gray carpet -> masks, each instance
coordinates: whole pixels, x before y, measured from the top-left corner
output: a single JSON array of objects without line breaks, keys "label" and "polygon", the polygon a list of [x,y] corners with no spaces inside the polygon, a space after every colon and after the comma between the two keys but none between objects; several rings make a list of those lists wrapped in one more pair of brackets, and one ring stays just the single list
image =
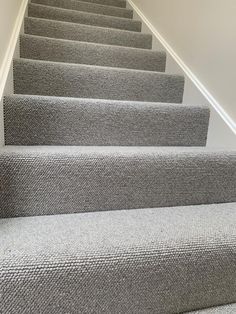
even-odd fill
[{"label": "gray carpet", "polygon": [[20,35],[20,57],[13,61],[14,94],[4,97],[4,119],[5,145],[0,151],[0,314],[75,314],[79,313],[170,314],[188,313],[219,314],[231,314],[236,312],[236,151],[206,147],[210,110],[205,104],[182,104],[185,80],[183,75],[166,73],[167,53],[152,49],[152,34],[141,33],[141,22],[133,20],[133,11],[126,8],[126,0],[31,0],[24,26],[24,34]]},{"label": "gray carpet", "polygon": [[189,312],[189,314],[235,314],[236,312],[236,303],[232,303],[224,306],[215,307],[202,310],[195,311],[193,312]]},{"label": "gray carpet", "polygon": [[20,39],[21,58],[70,63],[74,63],[112,67],[128,68],[132,69],[163,72],[165,71],[166,61],[166,53],[163,51],[156,51],[145,49],[139,49],[135,48],[101,44],[66,40],[30,35],[22,35]]},{"label": "gray carpet", "polygon": [[130,146],[205,146],[207,136],[209,116],[209,109],[205,106],[189,106],[183,105],[150,103],[123,101],[63,98],[55,97],[29,96],[23,95],[21,96],[9,96],[5,98],[4,110],[5,114],[5,140],[7,145],[97,145]]},{"label": "gray carpet", "polygon": [[113,210],[154,207],[232,202],[236,202],[236,152],[197,148],[188,148],[132,147],[112,146],[108,147],[88,146],[21,146],[8,146],[0,151],[0,173],[5,179],[5,184],[1,191],[0,209],[0,215],[4,217],[15,216],[24,216],[68,213],[103,210]]},{"label": "gray carpet", "polygon": [[16,94],[24,94],[37,95],[88,98],[123,100],[157,102],[182,103],[184,84],[184,78],[179,75],[171,75],[164,73],[149,71],[142,71],[119,68],[104,67],[87,65],[50,62],[24,59],[14,60],[14,90]]},{"label": "gray carpet", "polygon": [[126,6],[126,0],[80,0],[82,1],[94,3],[99,4],[105,5],[109,5],[114,6],[121,7],[125,8]]},{"label": "gray carpet", "polygon": [[180,313],[191,310],[234,301],[236,297],[236,286],[235,275],[236,229],[234,223],[236,219],[236,204],[217,205],[134,210],[97,213],[10,219],[1,220],[0,238],[3,243],[0,247],[0,259],[2,266],[2,282],[5,292],[3,298],[4,313],[46,313],[50,314],[67,313],[154,313],[159,314],[168,313]]},{"label": "gray carpet", "polygon": [[32,3],[40,4],[45,5],[67,9],[69,9],[88,12],[106,15],[119,17],[128,18],[132,18],[133,16],[133,11],[129,9],[123,8],[114,7],[105,5],[94,4],[92,3],[79,1],[77,0],[31,0]]},{"label": "gray carpet", "polygon": [[150,34],[143,34],[138,32],[134,32],[110,28],[98,27],[89,25],[67,22],[27,17],[25,20],[25,33],[33,35],[73,40],[91,42],[104,44],[124,46],[131,47],[149,49],[152,47],[152,38]]},{"label": "gray carpet", "polygon": [[130,19],[124,18],[114,17],[105,15],[90,13],[52,7],[35,4],[30,3],[28,9],[28,16],[32,17],[41,18],[45,18],[53,20],[64,21],[76,23],[92,25],[104,27],[109,27],[138,32],[141,31],[141,22]]}]

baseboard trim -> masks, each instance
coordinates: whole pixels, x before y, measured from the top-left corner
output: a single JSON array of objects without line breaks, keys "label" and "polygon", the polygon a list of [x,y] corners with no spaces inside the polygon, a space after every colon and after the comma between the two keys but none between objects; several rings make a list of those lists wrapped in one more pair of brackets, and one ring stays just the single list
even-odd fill
[{"label": "baseboard trim", "polygon": [[23,0],[23,1],[20,7],[19,11],[13,30],[7,50],[4,58],[2,66],[0,69],[0,100],[2,99],[7,81],[8,75],[11,68],[11,66],[14,55],[18,40],[20,34],[21,28],[24,18],[28,3],[28,0]]},{"label": "baseboard trim", "polygon": [[201,82],[193,72],[189,68],[169,44],[157,30],[153,25],[142,12],[134,3],[132,0],[127,0],[130,5],[139,16],[140,18],[146,25],[157,39],[163,46],[170,55],[178,65],[182,69],[185,74],[192,82],[205,98],[212,106],[236,136],[236,123],[223,108],[220,104],[214,97]]}]

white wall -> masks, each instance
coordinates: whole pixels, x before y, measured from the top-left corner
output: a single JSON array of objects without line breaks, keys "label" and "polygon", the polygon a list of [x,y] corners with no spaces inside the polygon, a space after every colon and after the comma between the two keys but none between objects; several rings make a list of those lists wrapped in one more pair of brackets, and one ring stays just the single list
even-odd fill
[{"label": "white wall", "polygon": [[0,0],[0,44],[1,42],[0,49],[0,69],[1,69],[5,55],[7,51],[8,47],[12,34],[21,5],[23,1],[24,0]]},{"label": "white wall", "polygon": [[[210,146],[221,146],[236,147],[236,135],[229,126],[236,128],[236,93],[234,92],[236,80],[236,0],[231,0],[128,0],[133,7],[147,23],[143,30],[144,32],[156,31],[164,40],[177,57],[196,78],[206,88],[208,95],[213,96],[213,100],[211,104],[211,115],[208,144]],[[181,73],[185,74],[186,80],[186,85],[184,98],[184,102],[191,104],[198,103],[204,103],[208,104],[208,100],[199,91],[183,70],[177,65],[176,61],[172,58],[173,54],[168,54],[167,67],[167,71],[173,73]],[[154,38],[154,49],[163,49],[163,45]],[[219,116],[219,111],[216,107],[212,106],[214,102],[219,105],[223,115]],[[227,113],[229,120],[227,125]]]}]

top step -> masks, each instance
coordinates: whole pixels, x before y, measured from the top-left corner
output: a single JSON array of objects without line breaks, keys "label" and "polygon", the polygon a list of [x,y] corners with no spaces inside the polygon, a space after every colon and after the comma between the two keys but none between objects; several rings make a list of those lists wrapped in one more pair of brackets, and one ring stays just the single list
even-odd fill
[{"label": "top step", "polygon": [[126,8],[126,1],[124,0],[81,0],[79,1],[85,2],[97,4],[112,6],[124,8]]},{"label": "top step", "polygon": [[126,18],[133,18],[133,11],[129,9],[119,7],[115,7],[86,2],[75,0],[31,0],[31,3],[33,3],[45,5],[67,9],[75,10],[93,13],[101,14],[105,15],[121,17]]}]

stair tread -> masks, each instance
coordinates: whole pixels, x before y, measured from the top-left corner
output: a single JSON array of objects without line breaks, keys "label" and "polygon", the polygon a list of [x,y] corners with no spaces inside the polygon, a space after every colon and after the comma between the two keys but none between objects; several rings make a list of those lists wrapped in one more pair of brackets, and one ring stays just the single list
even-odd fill
[{"label": "stair tread", "polygon": [[5,144],[11,145],[88,145],[155,146],[204,146],[206,143],[209,115],[209,108],[206,106],[196,105],[189,106],[178,104],[171,104],[104,100],[38,96],[17,95],[5,97],[4,103],[5,131]]},{"label": "stair tread", "polygon": [[[72,313],[74,309],[82,311],[96,311],[101,307],[103,313],[142,313],[147,309],[159,314],[190,311],[196,308],[214,306],[235,300],[235,265],[236,231],[235,227],[236,215],[236,203],[225,204],[205,205],[168,208],[140,209],[81,214],[9,219],[1,220],[0,237],[1,241],[0,252],[2,279],[4,283],[5,296],[11,297],[14,292],[13,304],[20,304],[24,310],[28,303],[21,303],[21,297],[32,300],[31,311],[35,313],[38,305],[43,312],[51,308],[50,299],[54,304],[60,300],[60,308]],[[7,313],[9,302],[4,302],[5,309]],[[60,299],[62,294],[71,296]],[[149,294],[154,292],[155,297]]]},{"label": "stair tread", "polygon": [[122,100],[180,103],[182,102],[184,83],[184,77],[180,75],[172,75],[160,72],[134,70],[136,69],[113,68],[97,66],[85,65],[33,60],[23,59],[16,59],[14,62],[14,78],[15,93],[20,94],[24,94],[52,96],[61,96],[85,98],[113,99]]},{"label": "stair tread", "polygon": [[75,23],[93,25],[104,27],[108,27],[120,29],[124,29],[132,31],[141,32],[141,22],[136,20],[99,14],[86,12],[67,9],[56,7],[52,7],[33,3],[29,3],[28,10],[28,17],[44,18],[54,20],[58,20]]},{"label": "stair tread", "polygon": [[60,21],[46,19],[27,17],[25,19],[25,34],[44,36],[45,37],[53,37],[62,39],[66,39],[99,43],[140,48],[151,49],[152,43],[152,37],[150,34],[146,34],[125,30],[89,25]]},{"label": "stair tread", "polygon": [[57,62],[74,63],[103,66],[127,68],[141,70],[164,72],[166,63],[166,53],[163,51],[155,51],[146,49],[131,47],[119,46],[96,43],[59,39],[25,34],[27,35],[21,35],[20,40],[20,50],[22,58]]},{"label": "stair tread", "polygon": [[105,5],[101,5],[99,4],[86,2],[75,0],[31,0],[32,3],[40,4],[55,7],[60,7],[62,8],[76,10],[81,11],[90,12],[107,15],[110,16],[115,16],[127,18],[132,19],[133,17],[133,10],[125,8],[114,7]]}]

